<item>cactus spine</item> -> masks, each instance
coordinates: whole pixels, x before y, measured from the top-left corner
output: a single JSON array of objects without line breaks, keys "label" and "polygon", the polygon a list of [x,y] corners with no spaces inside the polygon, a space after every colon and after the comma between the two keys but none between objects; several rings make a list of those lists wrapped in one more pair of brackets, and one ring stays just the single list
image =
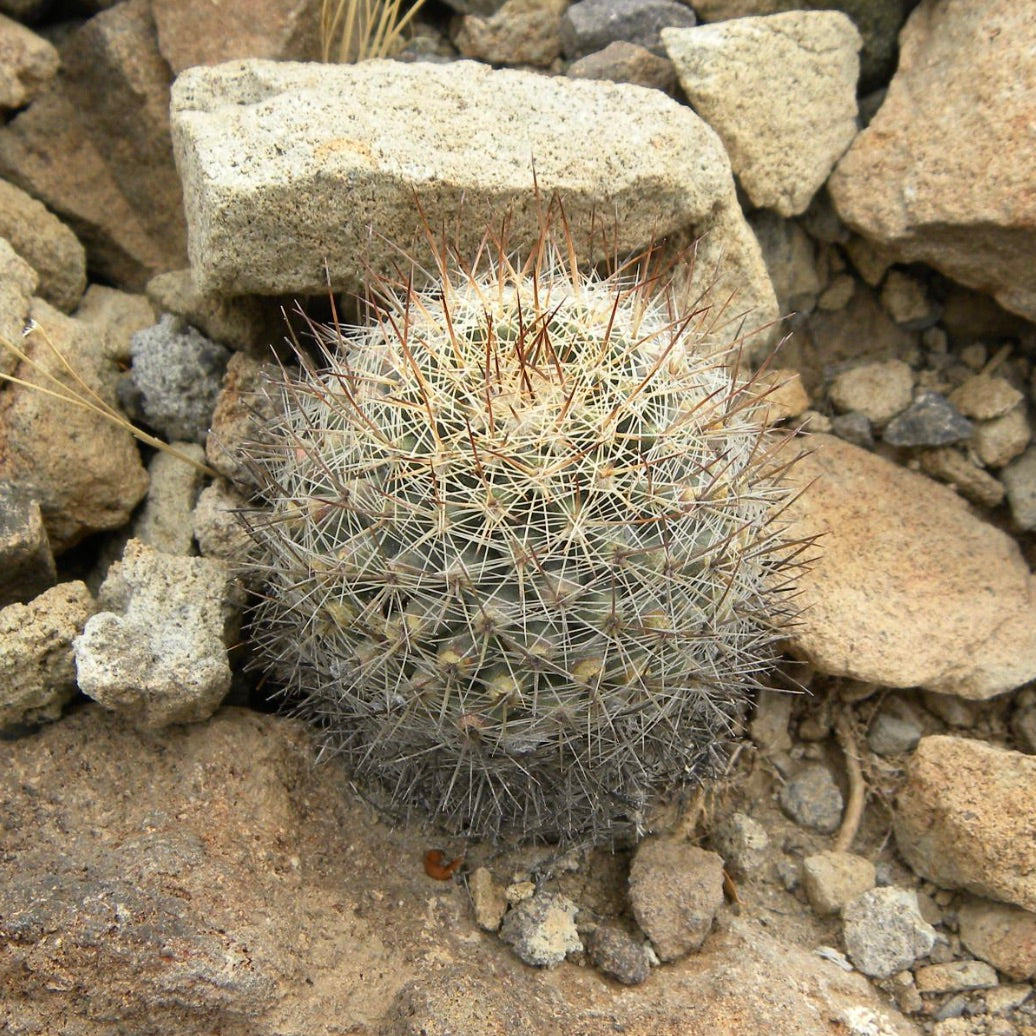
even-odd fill
[{"label": "cactus spine", "polygon": [[787,603],[788,551],[773,520],[785,493],[750,391],[731,371],[731,357],[702,350],[701,313],[678,314],[671,288],[646,276],[581,274],[567,247],[548,230],[524,264],[488,248],[467,268],[437,251],[438,284],[427,290],[382,281],[369,327],[323,329],[320,361],[268,387],[279,417],[249,454],[263,485],[261,506],[245,518],[255,544],[250,573],[267,587],[255,617],[259,661],[325,732],[329,748],[344,754],[355,777],[399,808],[420,810],[469,835],[604,840],[640,830],[653,799],[715,771],[738,725],[747,694],[764,680]]}]

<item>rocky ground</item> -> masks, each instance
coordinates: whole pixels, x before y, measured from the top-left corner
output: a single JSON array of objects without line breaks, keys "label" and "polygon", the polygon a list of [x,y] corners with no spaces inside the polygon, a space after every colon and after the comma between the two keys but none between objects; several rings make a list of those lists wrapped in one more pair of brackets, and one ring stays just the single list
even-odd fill
[{"label": "rocky ground", "polygon": [[[794,0],[456,0],[426,7],[398,61],[320,65],[317,0],[266,0],[247,7],[181,0],[70,4],[0,0],[0,334],[21,353],[0,352],[0,372],[40,383],[42,367],[70,383],[63,354],[95,400],[176,448],[158,452],[102,417],[14,383],[0,389],[0,783],[0,1020],[9,1033],[916,1033],[1036,1034],[1036,604],[1030,568],[1036,525],[1036,446],[1030,445],[1036,335],[1034,163],[1027,127],[1036,99],[1032,10],[1013,0],[841,0],[824,11]],[[333,761],[317,766],[311,731],[272,709],[247,657],[246,595],[229,566],[243,547],[232,513],[250,486],[236,444],[249,433],[249,393],[295,299],[318,313],[326,283],[348,290],[415,241],[415,197],[432,226],[446,221],[461,252],[475,247],[489,216],[509,209],[516,243],[535,234],[530,157],[541,189],[561,193],[577,242],[607,212],[620,253],[663,239],[695,260],[677,267],[687,299],[709,299],[703,333],[718,344],[740,335],[754,364],[770,363],[770,422],[804,431],[793,527],[818,543],[775,688],[755,702],[726,778],[662,807],[643,842],[614,850],[480,845],[376,813]]]}]

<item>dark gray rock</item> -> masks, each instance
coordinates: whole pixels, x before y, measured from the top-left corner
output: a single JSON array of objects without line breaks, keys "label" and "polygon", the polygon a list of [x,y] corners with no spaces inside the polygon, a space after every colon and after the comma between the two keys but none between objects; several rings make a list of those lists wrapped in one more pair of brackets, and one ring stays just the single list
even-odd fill
[{"label": "dark gray rock", "polygon": [[608,925],[601,925],[588,937],[587,945],[590,961],[600,971],[626,985],[636,985],[645,981],[650,973],[650,964],[645,946],[622,929]]},{"label": "dark gray rock", "polygon": [[883,438],[886,443],[899,447],[932,446],[943,446],[968,439],[973,433],[973,424],[962,416],[946,397],[934,392],[920,393],[911,406],[891,420],[883,432]]},{"label": "dark gray rock", "polygon": [[831,429],[834,434],[848,442],[866,449],[871,449],[874,445],[874,440],[871,423],[865,414],[858,411],[853,411],[845,414],[837,415],[831,419]]},{"label": "dark gray rock", "polygon": [[780,791],[779,802],[782,809],[788,817],[802,826],[825,833],[833,833],[840,825],[844,803],[842,795],[829,770],[820,763],[807,766],[790,778]]},{"label": "dark gray rock", "polygon": [[868,747],[877,754],[884,757],[909,752],[916,746],[924,732],[920,723],[913,716],[896,714],[890,711],[881,711],[875,716],[867,736]]},{"label": "dark gray rock", "polygon": [[642,46],[664,57],[660,33],[663,28],[672,27],[680,28],[693,27],[697,22],[694,12],[688,7],[673,0],[579,0],[567,9],[561,23],[561,42],[564,55],[571,60],[599,51],[616,41],[624,41]]},{"label": "dark gray rock", "polygon": [[230,358],[230,352],[173,316],[165,315],[158,324],[134,334],[132,338],[132,370],[119,386],[119,400],[130,415],[161,432],[167,439],[205,443],[225,369]]}]

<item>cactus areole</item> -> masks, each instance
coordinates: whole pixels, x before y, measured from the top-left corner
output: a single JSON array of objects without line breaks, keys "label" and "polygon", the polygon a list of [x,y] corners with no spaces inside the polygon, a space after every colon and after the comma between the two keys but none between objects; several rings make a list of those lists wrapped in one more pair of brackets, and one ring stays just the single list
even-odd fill
[{"label": "cactus areole", "polygon": [[671,288],[641,273],[583,274],[548,229],[525,262],[488,248],[467,268],[436,252],[438,282],[429,290],[381,281],[368,326],[322,329],[320,361],[265,387],[279,416],[248,452],[263,485],[261,505],[244,517],[255,545],[249,573],[265,587],[254,618],[257,658],[346,760],[354,777],[401,814],[415,809],[471,837],[606,841],[639,833],[656,799],[713,774],[725,761],[750,692],[763,685],[788,608],[789,550],[774,519],[787,493],[776,476],[775,437],[761,426],[753,387],[738,380],[732,355],[701,347],[708,309],[679,313]]}]

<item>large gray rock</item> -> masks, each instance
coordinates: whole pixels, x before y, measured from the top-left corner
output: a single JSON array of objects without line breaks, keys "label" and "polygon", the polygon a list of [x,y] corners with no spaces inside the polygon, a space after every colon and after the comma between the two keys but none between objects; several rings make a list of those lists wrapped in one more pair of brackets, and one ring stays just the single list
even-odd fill
[{"label": "large gray rock", "polygon": [[922,0],[902,31],[899,67],[880,110],[833,173],[829,187],[842,220],[904,261],[926,261],[960,282],[993,295],[1002,306],[1031,320],[1036,316],[1036,195],[1030,188],[1036,173],[1036,152],[1031,143],[1031,114],[1036,102],[1036,80],[1031,52],[1036,43],[1036,25],[1030,5],[1010,0]]},{"label": "large gray rock", "polygon": [[[558,79],[464,62],[441,65],[372,61],[349,67],[249,61],[188,70],[173,84],[173,139],[184,186],[192,270],[199,289],[219,292],[271,294],[326,291],[327,285],[351,285],[373,270],[391,270],[408,261],[399,252],[422,240],[421,214],[434,231],[444,224],[462,256],[472,256],[485,232],[510,211],[509,247],[527,249],[540,235],[540,220],[534,195],[534,170],[543,201],[559,191],[578,249],[584,253],[590,230],[621,214],[608,245],[622,255],[676,231],[704,237],[704,248],[724,255],[717,297],[736,289],[735,307],[752,309],[749,327],[775,316],[775,299],[756,243],[737,205],[729,164],[719,139],[692,111],[655,91],[598,81]],[[703,278],[716,266],[698,254]]]},{"label": "large gray rock", "polygon": [[737,177],[752,203],[787,216],[802,214],[856,134],[856,88],[859,71],[860,37],[848,16],[836,11],[794,11],[763,18],[744,18],[696,28],[662,30],[662,37],[681,84],[693,107],[722,138]]},{"label": "large gray rock", "polygon": [[792,646],[821,672],[894,687],[919,687],[981,701],[1036,678],[1036,585],[1014,539],[975,516],[965,501],[950,489],[869,452],[828,436],[816,435],[809,440],[809,453],[793,469],[801,485],[814,484],[786,512],[797,535],[817,535],[817,563],[799,580],[801,620],[791,637]]}]

